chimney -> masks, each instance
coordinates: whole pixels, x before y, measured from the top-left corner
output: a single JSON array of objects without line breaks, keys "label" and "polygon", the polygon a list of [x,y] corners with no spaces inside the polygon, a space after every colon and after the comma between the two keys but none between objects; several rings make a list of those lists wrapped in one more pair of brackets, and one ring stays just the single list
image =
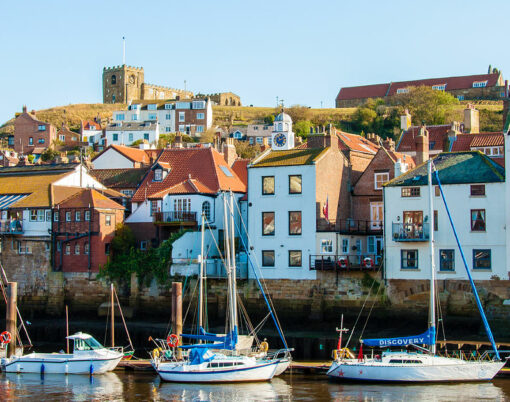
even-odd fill
[{"label": "chimney", "polygon": [[307,142],[309,148],[322,148],[326,147],[325,135],[320,134],[309,135]]},{"label": "chimney", "polygon": [[416,147],[416,164],[417,166],[422,164],[429,159],[429,134],[424,125],[420,126],[420,132],[415,141]]},{"label": "chimney", "polygon": [[183,148],[182,136],[180,135],[176,135],[174,140],[173,147],[174,148]]},{"label": "chimney", "polygon": [[263,137],[262,140],[262,145],[267,148],[269,146],[268,137]]},{"label": "chimney", "polygon": [[508,98],[509,96],[508,80],[505,80],[505,98]]},{"label": "chimney", "polygon": [[401,126],[401,130],[405,131],[408,130],[411,125],[412,120],[410,115],[408,109],[405,109],[404,114],[400,116]]},{"label": "chimney", "polygon": [[451,127],[448,133],[449,149],[451,149],[452,143],[456,141],[457,137],[457,135],[461,133],[460,124],[460,123],[454,121],[451,123]]},{"label": "chimney", "polygon": [[395,150],[395,143],[393,139],[389,138],[387,138],[383,143],[383,147],[388,150],[394,152]]},{"label": "chimney", "polygon": [[226,162],[230,168],[238,157],[234,144],[234,142],[232,138],[227,138],[226,141],[223,146],[223,155]]},{"label": "chimney", "polygon": [[408,168],[408,166],[404,158],[404,162],[400,159],[398,159],[394,166],[394,177],[397,177],[406,172],[407,172]]},{"label": "chimney", "polygon": [[464,110],[464,122],[465,132],[468,133],[475,134],[479,133],[479,111],[472,104],[468,104]]},{"label": "chimney", "polygon": [[23,105],[22,110],[23,113],[26,113],[27,112],[27,108],[26,105]]},{"label": "chimney", "polygon": [[339,151],[338,150],[338,139],[336,133],[336,131],[332,125],[333,124],[329,124],[326,131],[324,138],[325,147],[329,147],[333,150]]}]

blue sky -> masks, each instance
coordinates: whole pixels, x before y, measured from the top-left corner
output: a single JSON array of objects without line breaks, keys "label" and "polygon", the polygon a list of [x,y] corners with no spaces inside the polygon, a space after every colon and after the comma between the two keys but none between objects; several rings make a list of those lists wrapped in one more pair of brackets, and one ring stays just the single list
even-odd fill
[{"label": "blue sky", "polygon": [[75,103],[100,103],[102,99],[101,75],[103,67],[122,64],[122,36],[127,39],[126,64],[145,67],[145,82],[183,88],[185,79],[189,90],[206,93],[231,91],[240,95],[244,105],[275,106],[277,95],[286,105],[301,104],[316,107],[333,107],[335,97],[340,87],[420,78],[485,73],[490,63],[510,78],[510,63],[504,22],[510,12],[510,2],[506,1],[378,1],[234,1],[212,0],[144,2],[124,1],[44,1],[8,2],[2,5],[0,35],[2,91],[0,98],[0,123],[10,118],[26,104],[30,110]]}]

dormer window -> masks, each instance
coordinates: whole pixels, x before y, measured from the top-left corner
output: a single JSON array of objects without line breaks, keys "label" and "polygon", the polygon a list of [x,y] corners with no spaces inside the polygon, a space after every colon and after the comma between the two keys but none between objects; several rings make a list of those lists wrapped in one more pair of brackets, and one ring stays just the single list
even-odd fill
[{"label": "dormer window", "polygon": [[437,85],[433,85],[432,88],[434,90],[445,91],[446,87],[446,84],[439,84]]},{"label": "dormer window", "polygon": [[486,87],[486,86],[488,82],[487,80],[483,81],[477,81],[473,82],[472,86],[473,88],[477,88]]},{"label": "dormer window", "polygon": [[163,174],[163,170],[161,168],[157,168],[154,172],[154,181],[161,181],[162,179]]},{"label": "dormer window", "polygon": [[149,104],[147,107],[148,110],[157,110],[157,104]]}]

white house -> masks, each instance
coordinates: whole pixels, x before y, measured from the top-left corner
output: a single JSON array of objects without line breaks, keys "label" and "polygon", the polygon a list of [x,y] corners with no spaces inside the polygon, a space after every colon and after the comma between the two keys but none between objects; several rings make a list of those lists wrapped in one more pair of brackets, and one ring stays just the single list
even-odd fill
[{"label": "white house", "polygon": [[[447,203],[470,271],[474,280],[508,279],[506,249],[505,208],[502,202],[505,198],[505,173],[503,168],[488,157],[477,151],[454,153],[441,153],[433,159],[433,163],[438,172]],[[438,279],[467,279],[467,275],[435,178],[433,178],[433,198],[434,226],[430,227],[431,220],[429,212],[429,195],[426,163],[399,176],[384,185],[385,279],[429,279],[431,266],[429,247],[430,230],[434,230],[435,265]]]},{"label": "white house", "polygon": [[161,151],[153,148],[148,149],[147,144],[140,144],[138,148],[119,145],[110,145],[103,151],[92,159],[94,169],[123,169],[138,168],[152,165]]},{"label": "white house", "polygon": [[130,122],[112,123],[107,126],[105,130],[106,145],[130,145],[137,141],[145,141],[151,144],[157,144],[159,139],[159,126],[156,122],[146,121],[141,122]]},{"label": "white house", "polygon": [[103,132],[100,124],[94,121],[83,121],[82,119],[80,130],[82,141],[87,142],[92,146],[94,144],[101,144],[101,137]]}]

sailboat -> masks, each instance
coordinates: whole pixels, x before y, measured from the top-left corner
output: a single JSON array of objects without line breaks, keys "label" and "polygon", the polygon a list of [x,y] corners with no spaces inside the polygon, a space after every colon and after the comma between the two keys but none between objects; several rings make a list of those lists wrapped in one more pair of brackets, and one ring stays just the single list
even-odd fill
[{"label": "sailboat", "polygon": [[[199,314],[198,321],[199,327],[198,334],[180,334],[181,337],[198,341],[196,344],[177,346],[188,354],[183,360],[163,361],[157,356],[152,356],[152,364],[163,381],[186,383],[190,382],[201,383],[220,383],[266,381],[270,380],[275,374],[280,363],[280,358],[257,357],[240,354],[235,348],[239,341],[237,306],[237,294],[235,260],[235,250],[233,214],[233,196],[230,192],[230,205],[228,209],[226,197],[224,197],[225,240],[225,266],[227,274],[228,320],[228,333],[223,335],[206,332],[204,328],[204,305],[203,301],[204,293],[203,281],[204,275],[203,255],[204,241],[205,218],[202,214],[202,233],[199,284]],[[226,216],[230,214],[230,226]]]},{"label": "sailboat", "polygon": [[[437,170],[435,170],[435,177],[471,284],[479,310],[494,351],[494,357],[490,359],[487,352],[477,360],[465,360],[458,358],[440,356],[436,354],[436,317],[434,249],[433,230],[430,231],[430,245],[431,265],[430,288],[429,327],[422,335],[395,338],[377,339],[366,339],[361,341],[363,345],[371,347],[415,347],[415,352],[407,351],[390,351],[368,358],[363,356],[361,350],[358,358],[345,358],[346,353],[339,353],[326,374],[332,378],[349,380],[385,382],[403,382],[414,383],[439,382],[490,381],[507,362],[501,360],[493,337],[465,259],[444,195]],[[430,227],[434,227],[433,199],[432,194],[432,161],[428,160],[429,214],[432,220]],[[345,352],[339,344],[340,351]]]}]

